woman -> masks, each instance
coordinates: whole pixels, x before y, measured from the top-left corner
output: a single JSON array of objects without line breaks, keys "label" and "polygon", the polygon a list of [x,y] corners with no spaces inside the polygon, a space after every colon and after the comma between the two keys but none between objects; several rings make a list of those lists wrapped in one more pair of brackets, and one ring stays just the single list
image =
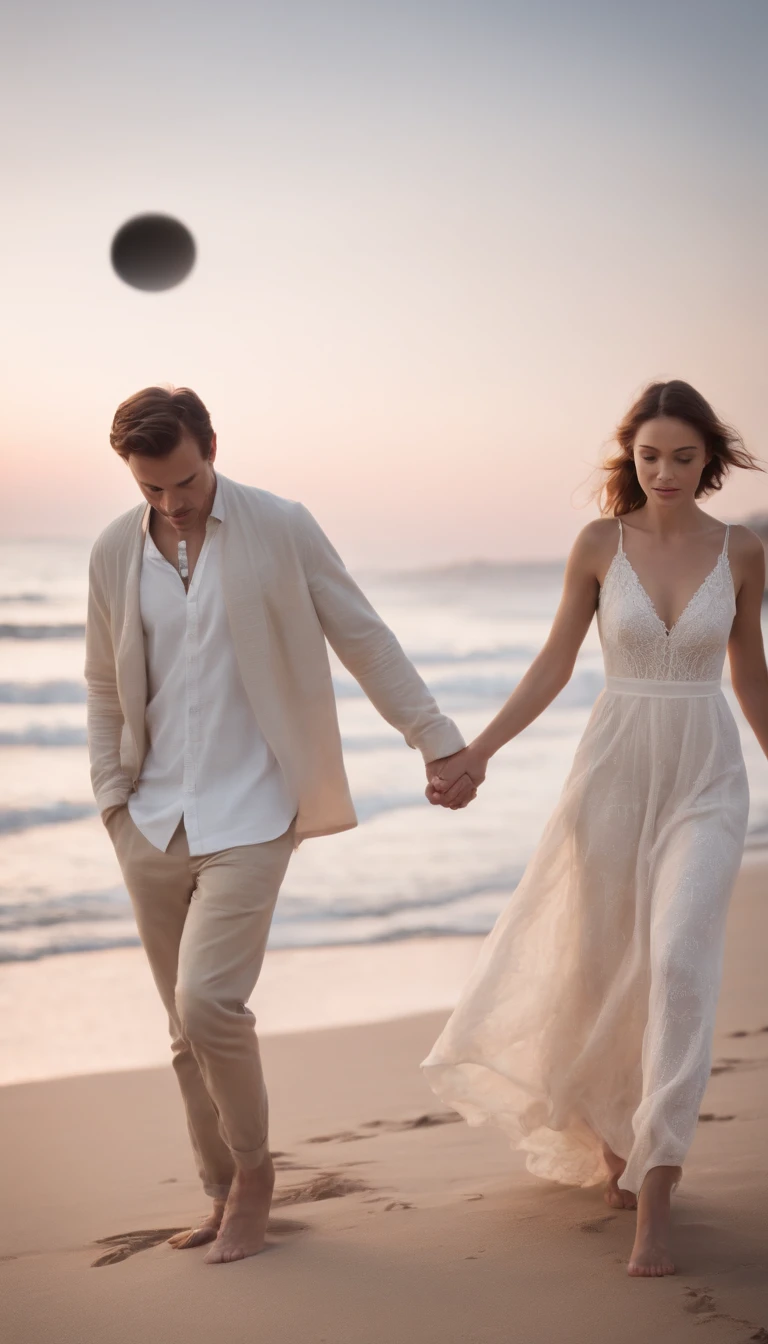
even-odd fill
[{"label": "woman", "polygon": [[596,611],[607,681],[594,709],[560,801],[515,894],[486,943],[462,998],[423,1067],[433,1091],[474,1125],[493,1119],[528,1153],[528,1170],[550,1179],[585,1186],[604,1180],[610,1206],[639,1210],[629,1274],[655,1277],[675,1272],[669,1249],[670,1197],[695,1131],[701,1099],[709,1074],[727,906],[741,859],[747,822],[748,790],[738,731],[719,686],[726,648],[737,698],[764,751],[768,752],[768,681],[760,625],[764,580],[764,548],[748,528],[724,526],[698,507],[696,500],[719,488],[731,467],[756,468],[756,461],[692,386],[678,381],[649,385],[617,430],[618,452],[606,463],[601,518],[583,529],[568,560],[562,600],[546,645],[498,715],[457,760],[432,781],[429,797],[446,805],[465,805],[469,783],[480,784],[490,757],[540,715],[570,679],[576,656]]}]

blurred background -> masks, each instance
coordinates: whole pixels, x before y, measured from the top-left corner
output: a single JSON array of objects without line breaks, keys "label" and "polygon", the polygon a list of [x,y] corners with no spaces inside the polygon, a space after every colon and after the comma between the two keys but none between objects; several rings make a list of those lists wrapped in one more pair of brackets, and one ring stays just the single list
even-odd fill
[{"label": "blurred background", "polygon": [[[0,1000],[11,1015],[69,968],[68,993],[108,976],[137,938],[113,853],[93,807],[88,776],[82,667],[88,548],[104,524],[136,502],[135,487],[107,442],[116,403],[148,383],[190,384],[210,406],[224,474],[303,501],[312,509],[441,702],[469,736],[495,712],[542,644],[558,599],[564,557],[576,533],[596,512],[590,486],[614,425],[643,384],[658,377],[690,380],[765,458],[766,171],[768,12],[764,0],[587,0],[323,3],[73,3],[33,0],[5,20],[0,66],[5,135],[0,153],[5,202],[0,225],[3,522],[0,560]],[[272,947],[289,951],[485,933],[516,883],[559,791],[603,676],[593,627],[572,682],[554,706],[495,762],[479,802],[462,814],[443,814],[424,802],[421,762],[372,710],[343,669],[335,669],[350,778],[362,825],[355,833],[305,844],[292,865],[273,926]],[[190,278],[165,294],[131,290],[109,267],[110,240],[126,220],[147,210],[171,214],[192,230],[199,254]],[[768,476],[739,473],[707,507],[728,522],[768,512]],[[768,839],[768,769],[744,730],[752,793],[751,846]],[[6,1079],[68,1070],[31,1037],[15,1049]]]}]

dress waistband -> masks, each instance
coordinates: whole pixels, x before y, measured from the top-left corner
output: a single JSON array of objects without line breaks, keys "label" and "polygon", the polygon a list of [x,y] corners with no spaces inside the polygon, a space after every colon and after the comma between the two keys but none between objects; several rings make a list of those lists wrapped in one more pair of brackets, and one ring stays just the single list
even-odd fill
[{"label": "dress waistband", "polygon": [[606,676],[606,689],[608,693],[637,696],[664,698],[684,698],[713,696],[721,691],[721,681],[687,681],[655,680],[640,678],[627,678],[612,676]]}]

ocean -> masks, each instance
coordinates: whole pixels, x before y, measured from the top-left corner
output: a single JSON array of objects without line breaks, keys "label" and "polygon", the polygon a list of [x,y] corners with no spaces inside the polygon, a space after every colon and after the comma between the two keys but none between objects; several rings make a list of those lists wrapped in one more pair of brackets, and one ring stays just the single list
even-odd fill
[{"label": "ocean", "polygon": [[[334,661],[334,675],[347,768],[361,826],[353,832],[306,842],[293,858],[276,912],[269,946],[283,949],[381,942],[405,938],[486,933],[517,883],[558,796],[603,678],[599,641],[593,622],[569,685],[542,717],[495,759],[477,801],[459,814],[429,807],[423,795],[425,779],[420,759],[377,714],[346,670]],[[128,898],[90,791],[85,729],[84,632],[89,544],[81,541],[0,542],[0,962],[16,962],[139,944]],[[496,712],[542,645],[559,599],[562,564],[487,564],[479,562],[429,571],[359,574],[363,588],[395,632],[443,708],[470,738]],[[752,794],[749,843],[757,847],[768,841],[768,768],[726,685],[741,730]]]}]

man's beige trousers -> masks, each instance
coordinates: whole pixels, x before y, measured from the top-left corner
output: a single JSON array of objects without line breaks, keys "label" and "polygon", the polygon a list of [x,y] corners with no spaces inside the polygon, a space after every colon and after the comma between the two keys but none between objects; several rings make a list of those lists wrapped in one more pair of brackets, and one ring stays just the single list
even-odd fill
[{"label": "man's beige trousers", "polygon": [[135,825],[125,804],[107,816],[106,822],[132,902],[139,932],[158,990],[169,1015],[174,1068],[181,1087],[191,1140],[206,1194],[216,1198],[226,1197],[236,1166],[255,1168],[267,1153],[268,1107],[253,1014],[246,1006],[261,969],[274,907],[293,847],[293,827],[276,840],[191,858],[182,821],[165,853],[150,844]]}]

